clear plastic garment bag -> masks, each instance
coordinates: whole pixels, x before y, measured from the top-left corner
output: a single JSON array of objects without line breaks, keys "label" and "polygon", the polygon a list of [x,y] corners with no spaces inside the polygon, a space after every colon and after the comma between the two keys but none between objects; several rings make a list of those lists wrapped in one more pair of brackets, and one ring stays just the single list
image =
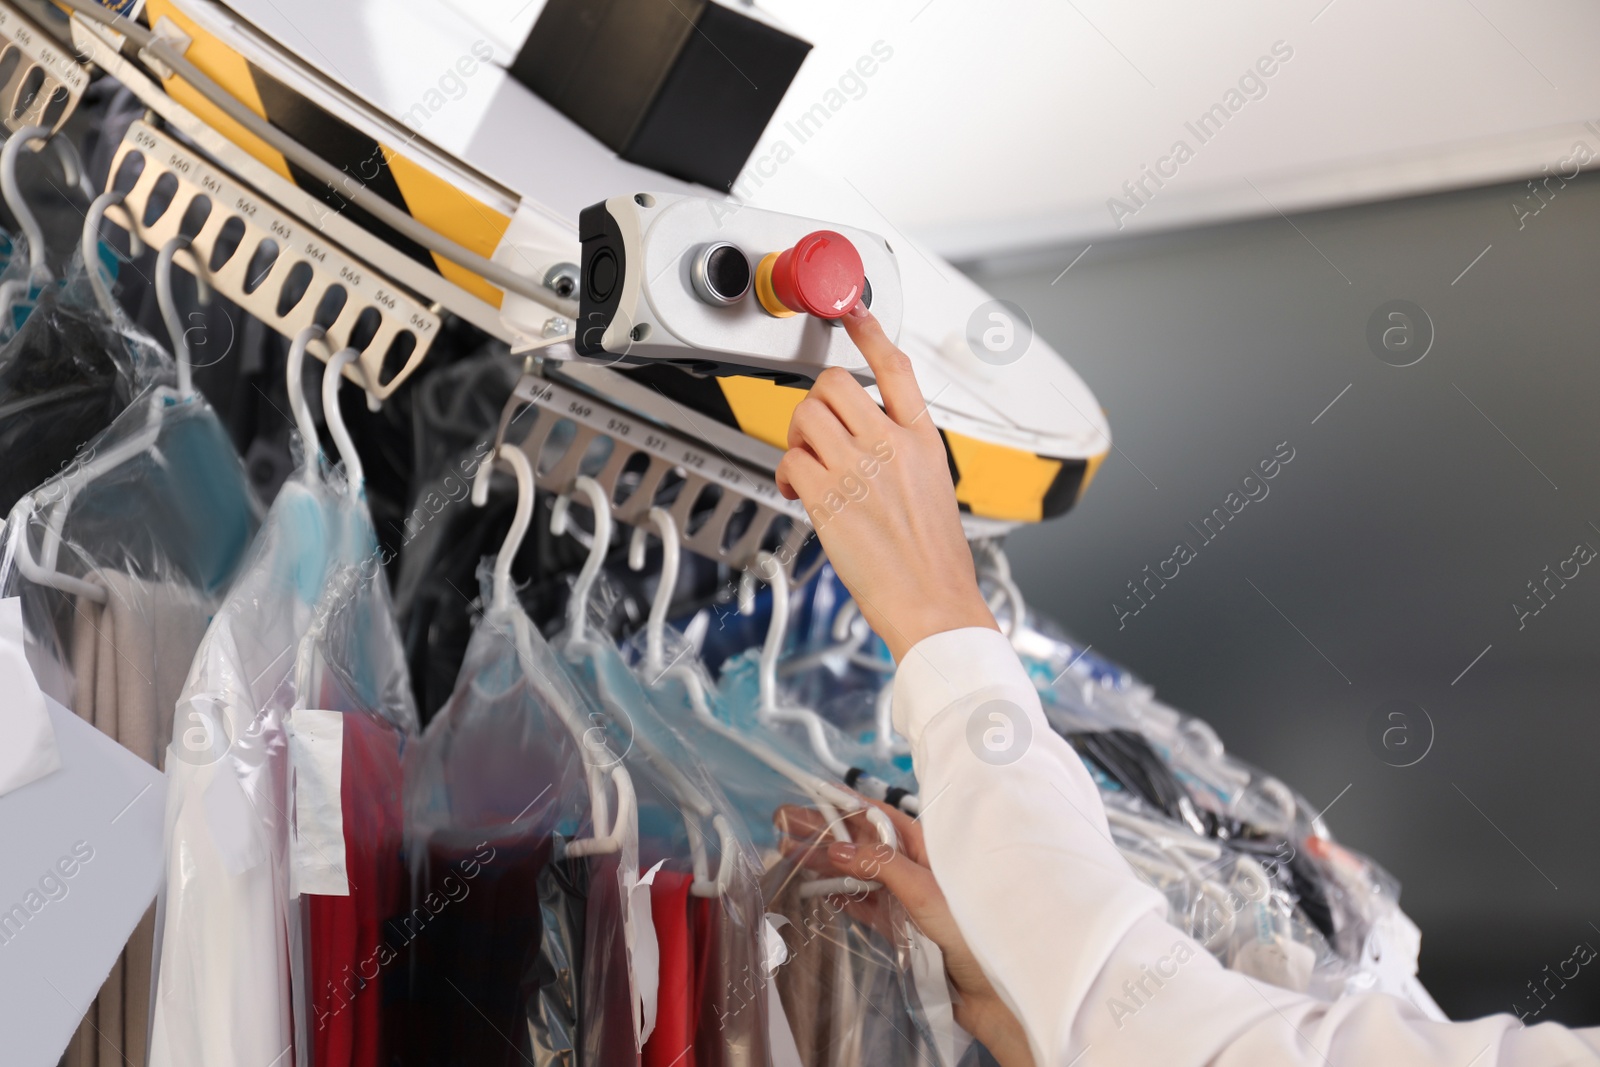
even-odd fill
[{"label": "clear plastic garment bag", "polygon": [[[186,380],[187,356],[181,330],[172,335],[177,367],[152,351],[147,358],[164,369],[105,429],[86,444],[71,465],[17,501],[7,523],[0,592],[21,598],[36,673],[65,705],[147,761],[164,767],[172,726],[172,711],[203,633],[256,528],[258,509],[233,446],[212,408],[198,393],[164,383]],[[153,910],[137,927],[68,1050],[67,1067],[146,1062],[155,918]],[[156,270],[170,272],[177,245],[164,251]],[[85,226],[85,239],[94,238],[100,203]],[[163,308],[171,308],[170,287],[162,285]],[[110,305],[105,322],[115,323],[119,314]]]},{"label": "clear plastic garment bag", "polygon": [[[740,1012],[728,993],[742,990],[749,1001],[761,990],[765,937],[756,853],[731,803],[715,781],[716,772],[664,718],[607,635],[588,624],[590,591],[612,538],[609,498],[594,480],[579,476],[572,496],[586,500],[595,517],[588,558],[575,583],[564,633],[555,642],[578,687],[602,710],[607,738],[630,772],[639,800],[641,884],[632,890],[638,924],[648,921],[655,931],[658,978],[654,985],[653,1024],[640,1052],[644,1067],[743,1065],[765,1067],[765,1004]],[[555,505],[554,522],[566,529],[571,497]],[[672,586],[662,579],[668,597]]]},{"label": "clear plastic garment bag", "polygon": [[[416,728],[399,643],[391,622],[372,523],[360,498],[360,470],[338,418],[337,387],[348,350],[335,356],[323,382],[324,409],[345,462],[345,477],[330,478],[314,446],[315,431],[298,388],[301,359],[321,332],[312,326],[296,339],[289,363],[291,399],[308,453],[273,503],[242,570],[205,634],[177,707],[168,759],[168,875],[157,925],[161,932],[150,1058],[155,1067],[197,1067],[220,1063],[307,1063],[317,1048],[309,1005],[316,1005],[318,913],[302,894],[332,895],[355,874],[341,828],[330,824],[342,810],[340,778],[359,752],[380,752],[390,738]],[[303,712],[354,710],[357,705],[382,727],[376,740],[332,729],[328,717]]]},{"label": "clear plastic garment bag", "polygon": [[[624,1063],[638,1056],[636,995],[630,965],[625,872],[638,873],[638,818],[631,777],[607,743],[598,709],[586,701],[519,604],[511,587],[510,565],[533,514],[532,472],[523,453],[503,445],[496,454],[518,477],[517,515],[493,568],[483,571],[485,609],[473,633],[455,691],[409,754],[406,763],[406,855],[411,874],[409,908],[392,927],[399,949],[384,989],[396,1035],[392,1062],[420,1067]],[[480,501],[487,499],[489,463],[479,473]]]},{"label": "clear plastic garment bag", "polygon": [[1029,611],[998,546],[979,546],[979,575],[997,593],[991,605],[1039,692],[1046,718],[1074,747],[1101,792],[1114,841],[1137,874],[1167,895],[1170,921],[1206,946],[1226,966],[1273,984],[1329,1000],[1375,989],[1400,995],[1442,1019],[1415,977],[1417,933],[1398,905],[1399,883],[1375,862],[1336,843],[1314,807],[1282,782],[1232,755],[1206,722],[1160,703],[1149,685],[1065,635],[1058,625]]}]

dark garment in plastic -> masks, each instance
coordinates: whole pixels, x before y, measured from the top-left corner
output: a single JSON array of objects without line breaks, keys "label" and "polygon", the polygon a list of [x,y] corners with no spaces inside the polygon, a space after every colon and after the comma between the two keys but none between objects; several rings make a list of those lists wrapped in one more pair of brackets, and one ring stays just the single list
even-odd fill
[{"label": "dark garment in plastic", "polygon": [[584,911],[581,881],[565,863],[551,863],[555,841],[547,835],[462,831],[437,833],[429,840],[426,869],[413,890],[412,911],[390,922],[392,942],[406,945],[385,988],[393,1064],[397,1067],[515,1067],[521,1065],[575,1067],[572,1036],[578,1029],[578,956]]},{"label": "dark garment in plastic", "polygon": [[588,865],[580,860],[558,860],[549,864],[538,876],[538,898],[542,922],[541,949],[530,978],[539,995],[528,998],[525,1034],[530,1061],[537,1067],[576,1067],[579,1043],[581,970],[588,888]]},{"label": "dark garment in plastic", "polygon": [[0,514],[8,514],[16,501],[70,463],[81,446],[102,431],[127,406],[136,390],[132,364],[120,338],[93,314],[61,300],[54,287],[47,287],[18,333],[0,349],[0,455],[7,457],[0,469]]}]

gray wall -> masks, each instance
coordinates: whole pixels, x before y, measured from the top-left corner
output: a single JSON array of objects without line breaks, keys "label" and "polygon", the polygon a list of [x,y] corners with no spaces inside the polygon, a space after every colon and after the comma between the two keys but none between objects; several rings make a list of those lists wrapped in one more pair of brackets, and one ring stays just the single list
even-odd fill
[{"label": "gray wall", "polygon": [[[1151,682],[1167,702],[1211,721],[1234,752],[1280,776],[1320,806],[1338,838],[1376,858],[1403,882],[1403,905],[1423,930],[1421,976],[1453,1018],[1507,1010],[1582,940],[1600,948],[1600,860],[1595,843],[1600,745],[1600,560],[1580,568],[1537,614],[1519,619],[1513,603],[1537,605],[1526,585],[1567,564],[1580,541],[1600,549],[1600,321],[1600,178],[1558,187],[1538,215],[1517,217],[1527,187],[1495,188],[1097,245],[1055,283],[1082,245],[1023,260],[966,265],[995,295],[1017,302],[1090,385],[1109,414],[1116,447],[1074,513],[1011,536],[1010,557],[1032,604]],[[1415,301],[1433,321],[1435,340],[1421,363],[1397,368],[1376,358],[1365,335],[1373,311],[1394,298]],[[1294,459],[1208,544],[1191,530],[1283,441]],[[1560,991],[1538,1019],[1600,1024],[1600,961]],[[1199,552],[1138,614],[1120,620],[1113,604],[1184,540]],[[1391,699],[1424,709],[1388,748],[1368,740],[1375,713]]]}]

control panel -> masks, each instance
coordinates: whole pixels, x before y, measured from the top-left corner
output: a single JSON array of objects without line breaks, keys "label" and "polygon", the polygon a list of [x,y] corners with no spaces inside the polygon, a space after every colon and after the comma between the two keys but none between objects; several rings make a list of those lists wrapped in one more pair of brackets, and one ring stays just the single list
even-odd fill
[{"label": "control panel", "polygon": [[886,240],[870,232],[711,199],[669,194],[640,193],[613,198],[585,209],[580,215],[581,258],[578,319],[573,348],[585,361],[612,364],[673,363],[697,373],[752,375],[792,384],[814,379],[825,367],[838,366],[870,381],[870,370],[838,322],[859,301],[869,306],[892,339],[898,335],[903,306],[895,254]]}]

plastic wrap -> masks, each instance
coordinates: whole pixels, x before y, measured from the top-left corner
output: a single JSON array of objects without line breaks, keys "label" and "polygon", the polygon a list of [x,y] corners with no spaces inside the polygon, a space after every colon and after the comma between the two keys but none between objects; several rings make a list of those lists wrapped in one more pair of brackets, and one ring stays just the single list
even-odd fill
[{"label": "plastic wrap", "polygon": [[[781,816],[787,837],[783,855],[769,866],[761,883],[770,918],[782,940],[784,960],[772,978],[801,1062],[811,1067],[870,1067],[922,1064],[938,1067],[955,1062],[946,977],[935,949],[927,967],[929,943],[918,933],[900,902],[871,883],[839,878],[825,854],[837,823],[812,810],[785,809]],[[938,1003],[924,1004],[921,994],[932,992]],[[933,1014],[944,1018],[943,1028],[930,1024]]]},{"label": "plastic wrap", "polygon": [[386,984],[397,1065],[608,1063],[582,1055],[582,1048],[618,1036],[633,1048],[631,1004],[617,1001],[616,978],[628,999],[626,957],[617,968],[616,946],[622,923],[616,855],[568,856],[568,843],[595,833],[590,786],[608,758],[579,744],[591,711],[520,607],[491,607],[472,635],[455,692],[408,755],[406,770],[406,851],[411,873],[411,909],[399,923],[406,939]]},{"label": "plastic wrap", "polygon": [[[785,755],[798,760],[814,761],[821,758],[814,747],[815,738],[809,727],[796,722],[777,722],[758,714],[761,649],[751,649],[726,661],[719,679],[732,725],[770,744]],[[885,754],[872,744],[872,735],[861,736],[848,733],[824,716],[817,727],[834,762],[827,770],[835,778],[854,781],[861,772],[891,788],[915,791],[915,780],[909,768],[909,755]],[[869,696],[864,689],[840,696],[837,704],[859,708],[869,703],[876,708],[876,695]],[[881,785],[867,795],[885,792]]]},{"label": "plastic wrap", "polygon": [[[131,751],[158,767],[166,765],[175,704],[223,588],[241,561],[257,523],[242,466],[213,411],[201,396],[182,398],[159,386],[140,395],[62,471],[17,502],[7,523],[0,590],[21,599],[35,674],[52,695]],[[124,1047],[142,1065],[148,1039],[156,916],[153,909],[134,931],[68,1050],[67,1067],[105,1063]]]},{"label": "plastic wrap", "polygon": [[[47,574],[117,586],[119,606],[136,610],[145,592],[156,602],[184,595],[196,601],[202,627],[244,555],[256,528],[255,505],[240,462],[214,412],[201,396],[183,398],[159,388],[144,393],[86,446],[68,467],[17,501],[6,524],[6,549],[0,580],[5,595],[20,595],[40,678],[60,678],[73,661],[73,633],[81,624],[77,593],[51,584]],[[186,675],[194,646],[164,649],[163,677]],[[165,733],[147,757],[158,763],[169,736]],[[51,694],[73,707],[75,694],[69,689]],[[170,732],[170,712],[158,726]],[[152,678],[158,672],[154,663],[146,666]]]},{"label": "plastic wrap", "polygon": [[[748,734],[733,725],[739,719],[682,637],[669,627],[663,635],[662,667],[636,666],[655,706],[703,760],[761,852],[770,944],[766,967],[733,986],[725,1012],[759,1012],[767,1001],[768,974],[779,995],[770,1002],[779,1015],[767,1020],[775,1063],[787,1035],[791,1035],[806,1065],[915,1062],[939,1065],[951,1059],[916,991],[931,984],[936,998],[946,995],[941,968],[930,983],[920,984],[915,972],[918,954],[931,955],[896,903],[882,893],[871,896],[881,922],[875,926],[846,909],[851,900],[828,891],[841,888],[858,896],[865,887],[823,883],[834,875],[820,848],[841,833],[840,820],[860,802],[830,783],[829,773],[806,748],[778,752],[760,732]],[[824,1016],[836,1006],[846,1014],[837,1026]]]},{"label": "plastic wrap", "polygon": [[166,379],[172,365],[153,341],[129,329],[112,326],[98,309],[80,273],[65,287],[49,286],[38,295],[37,305],[19,329],[0,345],[0,453],[8,458],[0,474],[0,509],[8,513],[20,497],[69,465],[82,445],[105,429],[144,387]]},{"label": "plastic wrap", "polygon": [[592,633],[563,647],[563,656],[579,684],[603,710],[612,750],[621,753],[638,797],[641,867],[647,871],[662,863],[649,888],[661,966],[654,1029],[641,1054],[645,1067],[669,1067],[690,1049],[700,1067],[716,1064],[765,1067],[765,1004],[736,1000],[730,994],[746,983],[758,989],[764,957],[764,929],[757,854],[740,814],[718,786],[698,750],[670,725],[608,639]]},{"label": "plastic wrap", "polygon": [[[1370,859],[1336,844],[1312,807],[1283,783],[1231,755],[1208,724],[1156,701],[1153,689],[1113,663],[1093,657],[1050,622],[1024,612],[1024,625],[1011,634],[1053,727],[1073,743],[1102,792],[1117,843],[1134,869],[1168,895],[1170,920],[1207,946],[1225,965],[1268,981],[1328,999],[1376,988],[1403,995],[1415,973],[1418,934],[1398,906],[1399,883]],[[1002,605],[1002,626],[1012,621]]]},{"label": "plastic wrap", "polygon": [[384,927],[406,900],[407,878],[401,855],[403,832],[402,762],[407,745],[418,729],[409,680],[370,521],[362,504],[342,498],[345,550],[329,573],[308,628],[295,651],[295,702],[286,721],[289,762],[291,899],[290,936],[297,1061],[315,1067],[366,1067],[388,1062],[377,976],[389,946]]},{"label": "plastic wrap", "polygon": [[[381,581],[370,519],[344,483],[323,480],[317,464],[284,484],[241,571],[208,629],[178,704],[168,762],[168,873],[158,925],[162,930],[150,1060],[155,1067],[188,1067],[237,1062],[305,1061],[307,1023],[291,997],[291,970],[303,964],[298,907],[291,907],[291,888],[303,888],[301,854],[290,847],[292,830],[305,837],[305,820],[293,824],[290,772],[293,715],[323,697],[322,682],[298,683],[302,639],[319,618],[336,632],[346,610],[361,628],[373,618],[358,608],[373,577]],[[376,662],[345,669],[345,680],[390,675],[402,662],[392,630],[379,629],[367,651],[377,650]],[[359,681],[344,685],[350,695],[375,695],[379,705],[404,684],[403,676],[373,686]],[[330,576],[355,573],[357,581],[344,580],[328,600]],[[404,719],[403,705],[387,709]]]}]

